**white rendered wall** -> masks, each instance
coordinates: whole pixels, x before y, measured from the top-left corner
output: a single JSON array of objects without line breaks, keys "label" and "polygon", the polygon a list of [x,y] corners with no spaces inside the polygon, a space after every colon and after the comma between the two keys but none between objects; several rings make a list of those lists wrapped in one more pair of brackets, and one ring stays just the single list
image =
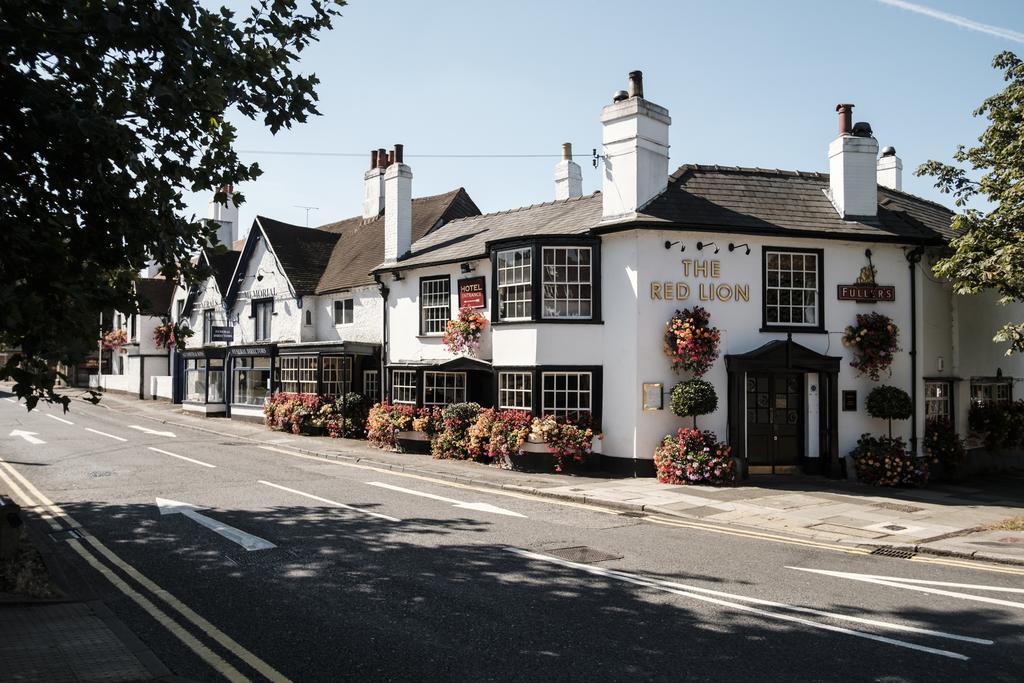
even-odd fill
[{"label": "white rendered wall", "polygon": [[[259,237],[252,256],[240,274],[243,280],[229,314],[229,319],[234,329],[234,345],[255,343],[255,319],[251,317],[251,300],[256,299],[274,298],[274,313],[271,319],[271,332],[269,340],[260,340],[266,342],[294,342],[300,340],[302,311],[298,307],[287,279],[275,256],[266,246],[266,240],[254,233],[249,239]],[[263,280],[256,280],[257,275],[263,275]]]},{"label": "white rendered wall", "polygon": [[1000,371],[1003,377],[1014,379],[1013,399],[1024,398],[1024,354],[1006,355],[1007,343],[994,342],[993,338],[1000,328],[1007,323],[1024,321],[1024,302],[1015,302],[1004,306],[998,303],[998,295],[990,290],[976,295],[952,297],[955,311],[959,358],[959,366],[957,374],[963,381],[959,383],[954,401],[957,412],[957,427],[962,436],[967,433],[967,415],[969,407],[970,377],[995,377]]},{"label": "white rendered wall", "polygon": [[[307,331],[312,335],[308,340],[325,341],[347,341],[373,343],[377,344],[381,343],[383,319],[383,301],[376,284],[345,292],[323,295],[310,302],[313,307],[313,323],[312,330],[303,329],[303,341],[307,340]],[[353,323],[335,326],[334,319],[334,301],[353,299]]]}]

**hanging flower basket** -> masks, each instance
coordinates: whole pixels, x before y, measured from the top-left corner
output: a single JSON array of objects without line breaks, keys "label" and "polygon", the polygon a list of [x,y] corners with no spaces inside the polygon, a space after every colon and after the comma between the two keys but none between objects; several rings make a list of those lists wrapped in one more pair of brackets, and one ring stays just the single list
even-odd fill
[{"label": "hanging flower basket", "polygon": [[710,326],[710,313],[702,307],[697,306],[691,309],[678,310],[666,324],[664,342],[664,351],[671,361],[673,372],[688,371],[697,377],[704,375],[710,368],[719,355],[720,331],[716,328]]},{"label": "hanging flower basket", "polygon": [[153,339],[157,348],[170,348],[175,345],[180,351],[186,349],[186,340],[194,334],[193,330],[189,329],[184,323],[177,323],[165,322],[154,329]]},{"label": "hanging flower basket", "polygon": [[449,320],[442,340],[450,352],[454,354],[463,353],[472,356],[479,350],[481,335],[487,324],[487,320],[478,312],[469,308],[461,308],[456,319]]},{"label": "hanging flower basket", "polygon": [[123,329],[116,329],[108,332],[103,335],[101,340],[102,348],[104,349],[118,351],[128,343],[127,331]]},{"label": "hanging flower basket", "polygon": [[862,374],[867,375],[874,381],[879,381],[882,373],[889,369],[896,353],[900,350],[898,345],[899,331],[892,319],[885,315],[875,312],[865,314],[857,314],[855,326],[849,326],[844,330],[843,345],[854,350],[854,358],[849,364]]}]

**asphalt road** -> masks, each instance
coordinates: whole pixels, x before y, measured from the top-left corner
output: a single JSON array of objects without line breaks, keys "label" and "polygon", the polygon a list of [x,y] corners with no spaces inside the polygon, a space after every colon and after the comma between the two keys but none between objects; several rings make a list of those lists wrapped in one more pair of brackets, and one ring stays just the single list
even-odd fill
[{"label": "asphalt road", "polygon": [[719,532],[679,527],[609,511],[474,488],[288,452],[269,432],[261,445],[160,424],[77,401],[68,415],[46,406],[30,414],[10,400],[0,402],[0,485],[38,505],[55,530],[53,543],[127,625],[178,675],[193,680],[536,680],[749,680],[1020,681],[1024,670],[1024,568],[988,567],[957,561],[888,558],[747,535],[723,527]]}]

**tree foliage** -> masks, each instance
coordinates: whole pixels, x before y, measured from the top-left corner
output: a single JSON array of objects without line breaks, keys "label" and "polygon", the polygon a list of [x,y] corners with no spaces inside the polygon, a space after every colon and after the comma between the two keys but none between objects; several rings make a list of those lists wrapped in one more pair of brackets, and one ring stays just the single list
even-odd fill
[{"label": "tree foliage", "polygon": [[[53,392],[55,362],[77,363],[96,346],[99,313],[105,310],[138,311],[133,282],[149,261],[156,260],[165,276],[193,284],[207,274],[190,260],[198,247],[215,243],[215,226],[186,213],[184,191],[201,192],[254,180],[262,173],[257,165],[242,163],[233,148],[237,132],[228,115],[260,121],[274,133],[317,114],[316,76],[295,73],[298,56],[340,14],[341,0],[305,0],[301,9],[294,0],[261,0],[242,17],[227,8],[211,9],[194,0],[6,0],[0,4],[0,260],[0,347],[20,349],[0,371],[0,379],[15,379],[15,391],[32,405],[41,398],[68,403]],[[221,190],[215,198],[224,203],[228,196]]]},{"label": "tree foliage", "polygon": [[[957,207],[964,209],[952,221],[957,234],[951,242],[952,253],[938,262],[935,267],[936,274],[949,280],[958,294],[975,294],[987,289],[997,291],[1003,304],[1024,300],[1024,62],[1011,52],[1002,52],[993,59],[993,67],[1002,70],[1007,85],[1002,91],[986,99],[973,115],[988,118],[989,125],[980,137],[978,146],[967,148],[959,146],[953,156],[956,165],[931,160],[917,168],[917,176],[933,176],[940,191],[951,194]],[[1005,324],[994,340],[1008,343],[1007,355],[1024,351],[1024,322],[1016,321]],[[968,207],[976,199],[987,201],[992,208],[985,210]]]}]

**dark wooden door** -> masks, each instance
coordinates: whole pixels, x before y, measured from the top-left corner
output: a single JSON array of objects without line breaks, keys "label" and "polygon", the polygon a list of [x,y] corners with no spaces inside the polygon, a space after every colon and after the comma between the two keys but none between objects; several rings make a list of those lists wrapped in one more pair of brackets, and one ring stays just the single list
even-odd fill
[{"label": "dark wooden door", "polygon": [[764,373],[748,373],[746,377],[747,442],[748,465],[753,466],[771,466],[773,473],[776,467],[791,467],[799,465],[803,454],[804,412],[803,389],[803,375],[795,373]]}]

